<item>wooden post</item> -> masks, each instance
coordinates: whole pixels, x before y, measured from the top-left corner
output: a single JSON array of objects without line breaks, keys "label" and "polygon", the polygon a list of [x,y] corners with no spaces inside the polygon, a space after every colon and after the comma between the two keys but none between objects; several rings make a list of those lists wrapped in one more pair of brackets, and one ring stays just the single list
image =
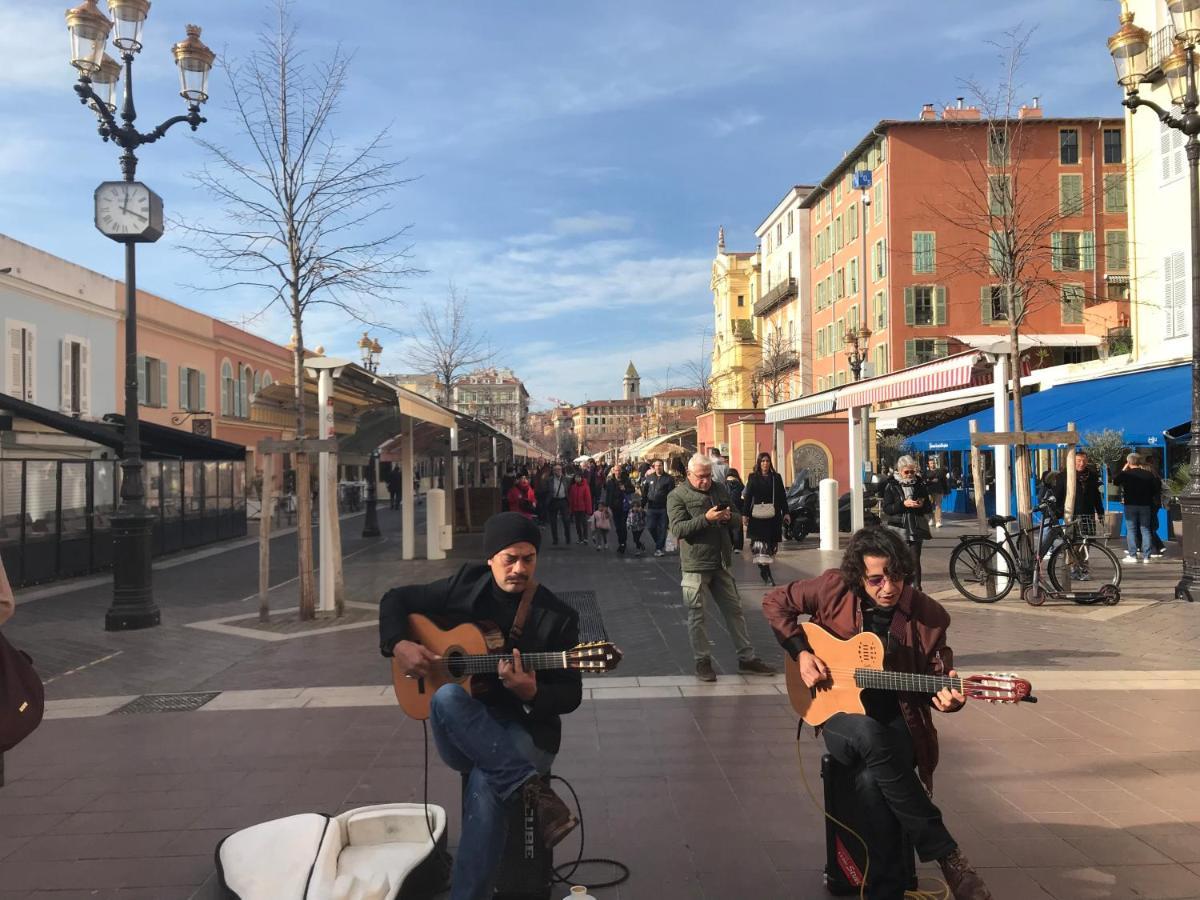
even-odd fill
[{"label": "wooden post", "polygon": [[1027,444],[1023,441],[1014,446],[1016,489],[1018,524],[1022,529],[1031,527],[1032,521],[1032,500],[1030,488],[1030,482],[1028,452]]},{"label": "wooden post", "polygon": [[300,609],[299,616],[302,621],[312,620],[315,616],[315,592],[312,538],[312,499],[310,479],[310,460],[308,451],[296,451],[295,460],[298,523],[297,538],[300,591]]},{"label": "wooden post", "polygon": [[330,544],[332,550],[331,559],[334,571],[333,575],[335,616],[340,618],[344,613],[344,584],[342,568],[342,548],[340,536],[340,517],[338,513],[337,495],[338,479],[338,458],[336,452],[330,452],[326,475],[326,483],[321,486],[322,492],[329,491],[329,495],[333,500],[332,505],[333,513],[327,522],[322,522],[322,528],[328,528]]},{"label": "wooden post", "polygon": [[[1076,499],[1077,485],[1075,466],[1077,451],[1076,445],[1072,443],[1068,447],[1065,464],[1066,468],[1066,485],[1064,503],[1064,521],[1069,523],[1073,519]],[[1075,425],[1072,421],[1067,424],[1067,431],[1075,431]]]},{"label": "wooden post", "polygon": [[[986,535],[989,531],[987,523],[987,518],[985,499],[985,487],[982,468],[981,451],[978,445],[972,439],[970,454],[970,465],[976,506],[977,520],[982,533]],[[974,436],[978,426],[976,420],[972,419],[969,423],[969,432]]]},{"label": "wooden post", "polygon": [[259,551],[259,622],[269,621],[269,596],[270,542],[273,518],[274,493],[273,486],[274,453],[261,454],[263,475],[261,497]]}]

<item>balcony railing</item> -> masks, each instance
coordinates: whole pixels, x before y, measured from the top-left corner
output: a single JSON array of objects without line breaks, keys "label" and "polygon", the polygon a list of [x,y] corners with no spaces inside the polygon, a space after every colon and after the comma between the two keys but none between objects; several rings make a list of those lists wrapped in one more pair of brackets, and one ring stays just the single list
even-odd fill
[{"label": "balcony railing", "polygon": [[1161,75],[1161,65],[1163,60],[1172,52],[1174,32],[1171,25],[1167,25],[1153,33],[1148,50],[1148,71],[1155,81]]},{"label": "balcony railing", "polygon": [[763,295],[753,308],[753,314],[757,316],[762,315],[778,304],[797,295],[797,282],[795,278],[789,277]]}]

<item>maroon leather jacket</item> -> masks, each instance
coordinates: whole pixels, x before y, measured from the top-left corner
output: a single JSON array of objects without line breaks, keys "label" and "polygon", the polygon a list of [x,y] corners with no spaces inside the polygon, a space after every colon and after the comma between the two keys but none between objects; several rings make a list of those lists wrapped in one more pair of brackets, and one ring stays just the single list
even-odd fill
[{"label": "maroon leather jacket", "polygon": [[[800,617],[804,615],[840,639],[849,639],[863,630],[860,593],[846,584],[839,570],[831,569],[812,579],[794,582],[769,592],[763,599],[764,613],[778,640],[791,653],[795,648],[794,638],[802,634]],[[889,669],[918,674],[945,675],[953,666],[953,655],[945,640],[951,618],[942,605],[910,585],[905,585],[889,630],[897,642],[889,657]],[[928,789],[932,790],[932,775],[938,761],[937,731],[933,723],[931,698],[925,694],[899,693],[899,706],[913,740],[918,773]]]}]

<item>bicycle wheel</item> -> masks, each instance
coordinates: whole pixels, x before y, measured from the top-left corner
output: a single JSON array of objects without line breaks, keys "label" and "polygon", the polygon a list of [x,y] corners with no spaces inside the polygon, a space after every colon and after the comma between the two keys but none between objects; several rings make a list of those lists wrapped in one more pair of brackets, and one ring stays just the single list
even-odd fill
[{"label": "bicycle wheel", "polygon": [[1047,566],[1049,579],[1055,590],[1060,592],[1093,591],[1106,584],[1120,586],[1122,574],[1121,566],[1115,554],[1104,545],[1083,539],[1077,539],[1070,543],[1061,543],[1051,552]]},{"label": "bicycle wheel", "polygon": [[1007,595],[1017,581],[1017,570],[1011,556],[1006,549],[986,537],[976,537],[961,542],[952,553],[950,560],[950,577],[957,590],[967,598],[975,602],[989,603],[998,601]]}]

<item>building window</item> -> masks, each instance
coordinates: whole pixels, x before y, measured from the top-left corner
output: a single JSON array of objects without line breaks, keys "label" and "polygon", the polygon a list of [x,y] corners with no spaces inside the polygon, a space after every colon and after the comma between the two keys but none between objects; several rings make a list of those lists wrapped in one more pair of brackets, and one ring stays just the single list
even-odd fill
[{"label": "building window", "polygon": [[846,296],[845,289],[845,270],[842,268],[838,268],[835,273],[835,298],[839,299]]},{"label": "building window", "polygon": [[146,356],[138,355],[137,362],[138,384],[138,404],[150,407],[166,408],[168,404],[167,375],[167,366],[162,360]]},{"label": "building window", "polygon": [[35,372],[36,329],[29,324],[6,319],[7,347],[7,364],[5,368],[6,392],[11,396],[31,403],[35,401]]},{"label": "building window", "polygon": [[737,303],[738,307],[744,307],[744,295],[737,295]]},{"label": "building window", "polygon": [[1103,175],[1104,207],[1106,213],[1123,213],[1127,211],[1126,179],[1124,173],[1108,174]]},{"label": "building window", "polygon": [[225,416],[236,416],[236,389],[232,365],[228,359],[222,362],[221,373],[221,414]]},{"label": "building window", "polygon": [[792,210],[789,210],[787,214],[787,233],[790,237],[794,231],[794,214]]},{"label": "building window", "polygon": [[1083,176],[1075,174],[1060,175],[1060,214],[1064,216],[1080,215],[1083,211]]},{"label": "building window", "polygon": [[1079,163],[1079,133],[1077,129],[1071,128],[1059,129],[1060,164],[1067,165],[1074,165]]},{"label": "building window", "polygon": [[872,202],[873,208],[873,224],[878,225],[882,221],[883,209],[883,184],[878,182],[874,184],[872,192],[873,194]]},{"label": "building window", "polygon": [[888,374],[889,366],[887,348],[887,344],[880,344],[874,350],[874,374],[879,375]]},{"label": "building window", "polygon": [[935,273],[935,234],[931,232],[913,232],[913,273]]},{"label": "building window", "polygon": [[989,215],[1006,216],[1012,208],[1010,175],[988,175],[988,192]]},{"label": "building window", "polygon": [[1081,363],[1085,361],[1084,349],[1079,347],[1065,347],[1062,351],[1062,364],[1072,364]]},{"label": "building window", "polygon": [[905,368],[943,358],[949,354],[948,339],[910,339],[905,341]]},{"label": "building window", "polygon": [[886,258],[885,243],[883,239],[879,239],[872,245],[872,282],[882,280],[886,275]]},{"label": "building window", "polygon": [[777,246],[782,242],[783,233],[782,232],[782,222],[776,224],[775,237],[775,242]]},{"label": "building window", "polygon": [[[1160,140],[1161,184],[1166,185],[1172,183],[1183,176],[1185,169],[1185,144],[1186,136],[1180,131],[1160,122]],[[1172,107],[1172,113],[1180,116],[1180,110]]]},{"label": "building window", "polygon": [[1062,284],[1061,289],[1061,324],[1082,324],[1084,307],[1084,287],[1080,284]]},{"label": "building window", "polygon": [[856,256],[850,260],[848,264],[848,290],[850,296],[856,296],[859,289],[858,260]]},{"label": "building window", "polygon": [[858,236],[858,215],[857,204],[853,203],[849,207],[847,215],[847,225],[850,240],[856,240]]},{"label": "building window", "polygon": [[887,327],[887,311],[886,292],[880,291],[875,293],[873,302],[874,304],[874,329],[876,332],[881,331]]},{"label": "building window", "polygon": [[1103,132],[1103,160],[1105,164],[1119,164],[1123,162],[1123,129],[1106,128]]},{"label": "building window", "polygon": [[997,322],[1006,322],[1008,318],[1008,293],[1005,285],[994,284],[981,287],[981,321],[985,324],[991,324]]},{"label": "building window", "polygon": [[1056,271],[1090,271],[1095,269],[1095,245],[1093,232],[1054,232],[1051,236],[1052,268]]},{"label": "building window", "polygon": [[1188,333],[1187,287],[1186,278],[1185,258],[1183,251],[1177,251],[1164,257],[1163,266],[1165,329],[1166,336],[1170,338],[1181,337]]},{"label": "building window", "polygon": [[1107,281],[1105,295],[1107,300],[1117,302],[1128,302],[1129,298],[1129,285],[1127,280],[1115,281]]},{"label": "building window", "polygon": [[835,219],[833,224],[834,244],[836,250],[842,249],[844,245],[844,237],[843,218],[839,214]]},{"label": "building window", "polygon": [[818,329],[817,352],[818,358],[823,358],[826,354],[826,339],[825,330],[823,329]]},{"label": "building window", "polygon": [[1105,232],[1105,266],[1107,272],[1122,272],[1128,270],[1128,257],[1127,230],[1109,230]]},{"label": "building window", "polygon": [[86,340],[68,335],[61,342],[60,408],[63,413],[78,415],[90,413],[89,395],[90,391],[90,382],[89,345]]},{"label": "building window", "polygon": [[187,411],[201,411],[206,409],[206,377],[204,372],[186,367],[180,366],[179,372],[180,408]]},{"label": "building window", "polygon": [[989,128],[988,157],[988,163],[992,166],[1006,166],[1010,163],[1009,144],[1009,137],[1006,127],[994,128]]},{"label": "building window", "polygon": [[992,231],[989,237],[989,265],[992,275],[1005,275],[1008,268],[1009,255],[1005,233]]},{"label": "building window", "polygon": [[944,325],[946,321],[946,290],[944,286],[930,285],[905,286],[905,302],[906,324],[918,326]]}]

